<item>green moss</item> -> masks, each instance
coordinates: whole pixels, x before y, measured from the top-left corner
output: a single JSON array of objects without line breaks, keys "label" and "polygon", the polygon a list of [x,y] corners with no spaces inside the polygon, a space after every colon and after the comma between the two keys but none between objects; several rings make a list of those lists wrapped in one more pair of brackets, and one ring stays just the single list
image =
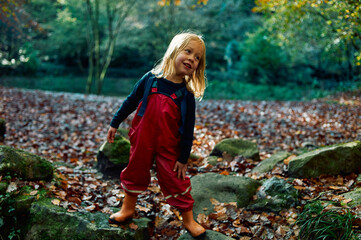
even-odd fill
[{"label": "green moss", "polygon": [[103,150],[104,155],[108,157],[110,161],[114,163],[115,164],[122,164],[127,163],[129,162],[130,144],[129,140],[121,136],[117,135],[114,140],[114,143],[110,143],[106,142],[101,149],[102,152]]},{"label": "green moss", "polygon": [[89,240],[104,239],[121,239],[125,240],[136,239],[146,239],[147,226],[150,221],[149,219],[134,219],[133,222],[139,227],[135,232],[128,227],[125,231],[121,228],[114,228],[109,225],[107,220],[109,215],[99,212],[92,213],[88,212],[80,213],[81,212],[69,213],[66,209],[56,206],[51,203],[51,199],[44,199],[44,200],[34,203],[31,209],[31,220],[28,226],[28,232],[25,239],[56,239],[60,240],[71,239],[85,239]]},{"label": "green moss", "polygon": [[253,142],[240,139],[225,139],[218,143],[213,150],[210,155],[221,157],[222,157],[223,153],[227,153],[234,157],[240,155],[241,155],[247,158],[250,158],[257,161],[259,160],[259,153],[257,144]]},{"label": "green moss", "polygon": [[128,137],[129,130],[128,129],[120,128],[117,130],[117,133],[121,136],[125,138],[129,138]]},{"label": "green moss", "polygon": [[1,158],[0,167],[0,173],[5,175],[9,175],[15,177],[20,177],[25,180],[51,180],[53,176],[53,168],[52,164],[48,161],[36,155],[22,150],[16,149],[6,146],[0,146],[0,160]]},{"label": "green moss", "polygon": [[349,174],[353,172],[361,172],[360,158],[361,159],[361,141],[353,141],[353,142],[338,144],[321,148],[298,156],[290,161],[289,166],[289,173],[291,177],[302,177],[304,178],[317,177],[323,174],[337,175],[338,174],[345,175]]}]

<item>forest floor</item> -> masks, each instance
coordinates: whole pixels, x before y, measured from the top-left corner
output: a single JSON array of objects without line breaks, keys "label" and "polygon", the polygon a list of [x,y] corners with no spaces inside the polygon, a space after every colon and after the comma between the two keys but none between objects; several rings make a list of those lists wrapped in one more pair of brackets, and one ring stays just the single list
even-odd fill
[{"label": "forest floor", "polygon": [[[104,142],[111,118],[121,104],[123,99],[99,96],[7,88],[0,86],[0,118],[6,119],[7,127],[5,145],[25,150],[39,155],[57,164],[56,176],[60,181],[61,185],[50,185],[42,182],[32,183],[24,182],[17,185],[30,184],[34,189],[33,195],[41,188],[49,188],[57,199],[53,203],[67,208],[69,212],[96,211],[112,214],[111,207],[119,207],[124,194],[119,185],[118,181],[102,179],[94,168],[96,164],[96,155],[99,148]],[[287,180],[287,165],[281,164],[265,175],[252,175],[249,171],[259,163],[245,159],[241,161],[231,158],[220,160],[216,167],[207,166],[204,160],[219,141],[225,138],[241,138],[257,142],[262,161],[278,151],[289,151],[295,155],[318,147],[357,140],[361,140],[361,91],[344,93],[326,98],[304,102],[208,100],[197,103],[197,116],[195,130],[195,138],[192,152],[201,158],[191,162],[188,171],[190,175],[207,172],[217,172],[224,175],[233,174],[259,179],[277,176]],[[300,228],[294,225],[301,208],[294,208],[276,213],[255,212],[239,208],[232,203],[219,203],[212,198],[215,208],[215,213],[208,216],[200,215],[196,219],[208,229],[220,232],[236,239],[296,239]],[[136,217],[149,217],[152,221],[150,232],[152,239],[175,239],[185,232],[180,219],[179,213],[165,202],[154,176],[150,186],[138,199]],[[313,179],[294,179],[290,182],[300,191],[300,202],[303,206],[308,200],[316,198],[337,201],[345,201],[339,195],[357,187],[356,174],[345,176],[323,176]],[[131,116],[120,126],[126,128],[130,126]],[[137,226],[132,225],[128,226],[136,230]],[[320,197],[321,191],[326,193]]]}]

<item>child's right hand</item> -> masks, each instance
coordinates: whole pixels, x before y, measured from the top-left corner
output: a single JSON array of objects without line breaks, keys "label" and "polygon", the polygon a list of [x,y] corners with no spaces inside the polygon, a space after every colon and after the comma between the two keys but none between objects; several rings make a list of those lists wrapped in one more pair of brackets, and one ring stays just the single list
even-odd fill
[{"label": "child's right hand", "polygon": [[107,134],[107,140],[109,143],[113,143],[114,141],[115,135],[117,131],[117,129],[113,127],[110,126]]}]

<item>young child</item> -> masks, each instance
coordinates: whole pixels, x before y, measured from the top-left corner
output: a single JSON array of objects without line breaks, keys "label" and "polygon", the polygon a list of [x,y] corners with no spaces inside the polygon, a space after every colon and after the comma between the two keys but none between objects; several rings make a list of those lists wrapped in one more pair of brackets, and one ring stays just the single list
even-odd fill
[{"label": "young child", "polygon": [[186,175],[188,158],[192,147],[195,119],[195,97],[201,99],[205,89],[205,55],[206,51],[204,42],[201,36],[190,32],[177,34],[172,40],[160,63],[137,82],[133,90],[116,113],[111,121],[107,136],[108,142],[112,143],[120,123],[137,108],[129,133],[129,137],[131,145],[129,165],[121,172],[121,185],[125,192],[125,197],[120,211],[110,216],[109,223],[119,224],[132,217],[134,213],[138,194],[146,190],[150,181],[150,169],[155,159],[156,165],[157,178],[163,194],[167,202],[178,209],[182,214],[184,227],[194,237],[204,237],[205,229],[193,219],[193,205],[194,201],[190,193],[191,189],[190,179]]}]

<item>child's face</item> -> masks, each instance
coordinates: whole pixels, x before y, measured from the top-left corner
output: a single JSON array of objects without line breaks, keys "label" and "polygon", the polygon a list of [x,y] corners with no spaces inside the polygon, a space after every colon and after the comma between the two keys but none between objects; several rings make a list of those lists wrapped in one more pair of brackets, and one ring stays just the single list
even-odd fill
[{"label": "child's face", "polygon": [[175,66],[176,74],[179,77],[184,78],[184,76],[193,74],[193,73],[198,67],[198,65],[203,55],[203,45],[200,41],[192,40],[188,43],[188,44],[176,57],[174,62]]}]

